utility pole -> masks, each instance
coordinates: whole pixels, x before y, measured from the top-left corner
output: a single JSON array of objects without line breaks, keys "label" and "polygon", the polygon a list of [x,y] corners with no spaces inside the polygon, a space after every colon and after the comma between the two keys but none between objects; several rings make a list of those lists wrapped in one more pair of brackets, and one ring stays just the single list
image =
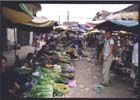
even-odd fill
[{"label": "utility pole", "polygon": [[59,23],[60,25],[60,14],[58,17]]},{"label": "utility pole", "polygon": [[67,11],[67,20],[69,23],[69,11]]},{"label": "utility pole", "polygon": [[69,27],[71,28],[70,22],[68,21],[70,21],[69,17],[70,19],[69,15],[70,17],[69,11],[67,11],[67,19]]},{"label": "utility pole", "polygon": [[[138,98],[140,98],[140,94],[139,96],[140,90],[140,65],[138,68],[138,78],[137,78],[138,80],[137,84],[138,82],[138,89],[137,87],[138,92],[137,90]],[[140,8],[140,4],[138,4],[138,12]],[[138,18],[138,22],[140,19],[140,15]],[[138,64],[139,64],[139,63],[138,62]]]}]

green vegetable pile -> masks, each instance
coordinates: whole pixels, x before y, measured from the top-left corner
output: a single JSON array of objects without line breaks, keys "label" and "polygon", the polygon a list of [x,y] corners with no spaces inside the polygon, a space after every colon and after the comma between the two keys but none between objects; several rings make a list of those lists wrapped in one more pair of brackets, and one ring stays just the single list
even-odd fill
[{"label": "green vegetable pile", "polygon": [[44,98],[53,97],[53,91],[54,93],[53,89],[55,88],[53,88],[55,83],[64,83],[68,82],[68,79],[65,78],[61,76],[61,73],[56,69],[49,69],[41,67],[40,67],[35,70],[39,72],[40,72],[42,76],[40,78],[36,79],[37,82],[36,83],[31,90],[28,96],[28,97],[37,98]]},{"label": "green vegetable pile", "polygon": [[51,85],[46,84],[48,85],[43,84],[45,85],[35,85],[32,89],[28,96],[28,97],[37,98],[46,98],[53,97],[53,86]]},{"label": "green vegetable pile", "polygon": [[[73,73],[62,73],[62,69],[61,66],[59,65],[64,64],[70,63],[70,59],[68,57],[64,57],[64,59],[60,59],[62,60],[58,62],[62,64],[58,65],[53,65],[53,68],[50,69],[46,68],[45,67],[44,65],[45,65],[49,62],[46,60],[42,61],[40,67],[36,67],[35,72],[39,72],[41,76],[39,77],[35,77],[35,81],[36,80],[33,87],[32,88],[27,97],[36,98],[47,98],[55,96],[53,95],[60,96],[61,96],[70,91],[70,89],[68,85],[65,84],[68,84],[70,78],[72,78],[76,75]],[[66,55],[66,52],[56,52],[57,55]],[[44,66],[43,68],[42,66],[43,66]]]}]

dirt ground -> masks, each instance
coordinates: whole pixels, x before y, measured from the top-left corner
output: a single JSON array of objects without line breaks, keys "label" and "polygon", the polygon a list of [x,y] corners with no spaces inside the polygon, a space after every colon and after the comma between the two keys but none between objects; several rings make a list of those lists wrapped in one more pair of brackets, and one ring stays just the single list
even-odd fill
[{"label": "dirt ground", "polygon": [[75,68],[76,74],[75,78],[77,82],[77,86],[75,88],[71,88],[71,90],[67,95],[66,93],[65,98],[133,98],[134,94],[132,92],[128,91],[128,89],[131,85],[131,82],[122,79],[124,78],[120,77],[119,77],[113,74],[112,75],[111,79],[112,79],[111,83],[109,87],[104,87],[104,92],[101,94],[96,93],[92,88],[95,83],[97,83],[98,84],[102,82],[102,66],[100,65],[95,65],[96,60],[95,55],[95,50],[93,49],[85,49],[84,52],[87,56],[88,54],[88,58],[92,58],[92,61],[88,61],[87,58],[83,57],[78,61],[75,62]]},{"label": "dirt ground", "polygon": [[[71,90],[67,95],[66,93],[65,98],[133,98],[134,94],[132,92],[128,91],[128,89],[131,85],[131,82],[125,80],[124,81],[122,77],[112,76],[112,82],[110,86],[104,88],[104,92],[101,94],[96,93],[92,88],[95,83],[99,84],[100,82],[101,84],[102,76],[102,66],[100,65],[95,65],[96,60],[95,55],[95,50],[93,49],[87,49],[89,48],[82,50],[85,52],[83,53],[89,56],[87,57],[83,57],[78,61],[76,61],[74,65],[75,67],[75,71],[76,75],[75,78],[77,82],[77,87],[73,88],[71,88]],[[27,53],[35,51],[33,47],[26,46],[28,47],[22,47],[22,49],[21,50],[17,50],[17,55],[18,53],[21,59],[25,58],[25,55],[27,55]],[[9,64],[14,62],[13,55],[14,57],[14,49],[13,51],[9,53],[7,52],[4,53],[6,57],[8,57],[9,62],[10,62]],[[86,59],[90,59],[88,58],[92,58],[92,61],[90,62]],[[29,52],[24,52],[27,51]]]}]

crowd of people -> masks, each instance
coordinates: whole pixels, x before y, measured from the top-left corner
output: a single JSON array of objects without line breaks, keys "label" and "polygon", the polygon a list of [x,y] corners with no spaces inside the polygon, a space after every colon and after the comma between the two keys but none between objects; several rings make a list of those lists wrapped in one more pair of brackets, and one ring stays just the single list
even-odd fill
[{"label": "crowd of people", "polygon": [[[44,38],[37,38],[36,41],[45,41],[46,43],[42,47],[40,50],[35,49],[35,50],[32,54],[31,52],[27,54],[27,56],[24,62],[22,63],[18,58],[18,64],[16,61],[16,66],[12,67],[8,67],[7,64],[7,58],[3,56],[2,59],[2,81],[2,90],[4,90],[2,94],[4,98],[2,99],[9,98],[16,98],[17,95],[23,92],[23,88],[25,85],[25,83],[31,81],[31,80],[28,76],[22,77],[21,77],[15,73],[14,69],[24,67],[22,66],[34,69],[39,66],[45,66],[46,64],[51,65],[58,64],[56,63],[63,62],[67,62],[70,60],[79,60],[80,58],[80,56],[85,56],[82,51],[82,44],[81,39],[77,36],[72,35],[68,34],[61,37],[55,35],[49,35],[48,37]],[[62,56],[58,53],[60,52],[64,52],[65,54]],[[39,39],[41,40],[38,40]]]},{"label": "crowd of people", "polygon": [[102,61],[103,63],[103,82],[101,84],[105,86],[107,86],[109,85],[111,80],[110,79],[110,70],[111,70],[116,74],[121,77],[126,76],[133,79],[133,84],[132,89],[137,96],[139,95],[138,84],[138,50],[139,36],[134,36],[133,34],[129,35],[131,34],[125,35],[127,34],[120,34],[114,35],[110,34],[113,32],[109,31],[106,31],[105,36],[99,36],[98,38],[97,53],[97,57],[98,61]]},{"label": "crowd of people", "polygon": [[[24,65],[30,67],[30,68],[34,68],[40,64],[43,65],[47,63],[52,65],[69,58],[75,60],[79,60],[81,56],[82,57],[88,57],[83,53],[82,49],[88,47],[92,48],[96,48],[97,54],[96,58],[99,62],[103,62],[103,81],[101,84],[105,86],[109,86],[111,80],[110,77],[110,70],[115,68],[115,72],[120,75],[121,71],[123,74],[124,70],[129,69],[133,69],[129,72],[130,78],[131,76],[134,80],[134,86],[133,86],[137,94],[138,92],[138,37],[139,36],[135,37],[131,35],[115,35],[113,36],[111,31],[106,31],[106,33],[104,34],[100,34],[100,33],[83,36],[77,35],[70,33],[59,35],[61,34],[51,35],[53,34],[47,35],[45,35],[41,34],[40,38],[35,38],[37,42],[40,39],[39,41],[44,41],[46,42],[39,51],[35,50],[34,53],[29,53],[26,58]],[[3,86],[2,87],[4,91],[3,94],[4,97],[14,97],[16,92],[20,90],[21,86],[20,82],[18,82],[17,77],[12,71],[11,69],[7,70],[8,69],[7,64],[7,60],[3,55],[2,60],[2,69],[1,69],[3,78],[2,81]],[[59,51],[64,52],[62,51],[66,50],[66,56],[61,56],[56,52]],[[17,64],[16,68],[17,67],[21,67],[21,64]]]}]

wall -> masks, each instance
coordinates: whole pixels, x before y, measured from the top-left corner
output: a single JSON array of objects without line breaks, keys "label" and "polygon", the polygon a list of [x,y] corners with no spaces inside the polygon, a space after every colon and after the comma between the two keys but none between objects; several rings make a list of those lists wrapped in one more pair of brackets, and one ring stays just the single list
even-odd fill
[{"label": "wall", "polygon": [[29,45],[32,45],[33,39],[33,32],[30,32],[30,38]]},{"label": "wall", "polygon": [[134,20],[138,20],[138,12],[136,11],[134,12],[126,12],[114,14],[109,15],[107,18],[108,19],[116,19],[127,18],[125,19],[132,18]]},{"label": "wall", "polygon": [[[14,29],[12,28],[7,28],[7,40],[10,40],[14,45]],[[29,32],[29,44],[27,45],[31,45],[33,41],[33,32]],[[21,30],[18,34],[18,36],[19,36],[23,35],[25,33],[23,31],[23,34],[21,32],[22,32]],[[17,41],[17,29],[15,29],[15,33],[16,31],[15,36],[16,36],[15,40]],[[18,41],[21,41],[19,39],[18,37]],[[27,32],[27,34],[28,34],[28,33]],[[21,40],[22,40],[22,39],[21,38]]]},{"label": "wall", "polygon": [[[14,29],[12,28],[7,28],[7,40],[9,40],[14,43]],[[17,29],[15,29],[15,37],[16,35],[15,39],[17,42]]]}]

